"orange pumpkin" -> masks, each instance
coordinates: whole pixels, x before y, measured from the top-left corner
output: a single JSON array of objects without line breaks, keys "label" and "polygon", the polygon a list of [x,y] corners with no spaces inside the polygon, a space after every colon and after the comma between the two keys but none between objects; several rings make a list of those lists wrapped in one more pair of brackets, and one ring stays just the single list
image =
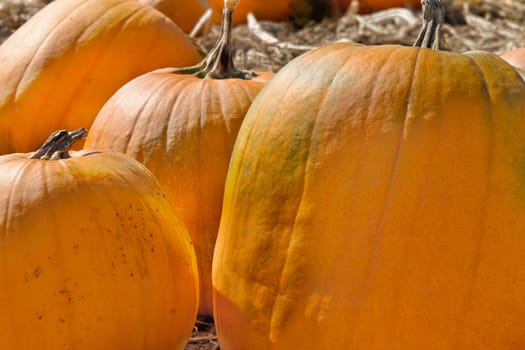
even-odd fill
[{"label": "orange pumpkin", "polygon": [[140,163],[120,153],[109,151],[86,150],[68,153],[70,144],[81,137],[85,129],[71,133],[61,131],[54,134],[37,153],[19,153],[0,156],[0,310],[0,349],[183,349],[194,325],[198,301],[198,279],[195,255],[188,234],[153,175]]},{"label": "orange pumpkin", "polygon": [[[347,9],[352,0],[287,0],[277,1],[253,0],[242,0],[239,5],[233,18],[233,24],[239,24],[246,23],[248,13],[253,13],[256,18],[260,20],[279,21],[285,20],[296,11],[300,12],[306,7],[318,8],[325,11],[324,7],[329,7],[340,6],[342,10]],[[418,8],[420,5],[420,0],[360,0],[360,12],[368,12],[386,9],[394,7],[409,7]],[[214,10],[217,19],[224,0],[209,0],[210,7]]]},{"label": "orange pumpkin", "polygon": [[[260,20],[279,21],[287,19],[292,10],[292,5],[295,0],[281,0],[277,1],[257,0],[241,0],[233,16],[233,24],[239,24],[246,23],[248,13],[253,13],[256,18]],[[213,9],[217,20],[220,18],[219,15],[224,5],[224,0],[209,0],[210,7]]]},{"label": "orange pumpkin", "polygon": [[[373,11],[382,10],[395,7],[411,7],[416,8],[420,6],[421,0],[360,0],[360,6],[362,10],[367,11]],[[348,5],[351,2],[347,0],[342,0],[343,4],[345,1]]]},{"label": "orange pumpkin", "polygon": [[[222,215],[213,264],[214,314],[221,349],[525,349],[525,335],[522,324],[525,311],[525,108],[525,84],[515,69],[494,54],[479,51],[462,54],[429,50],[439,38],[435,30],[443,20],[443,12],[428,16],[419,41],[424,48],[393,45],[371,46],[341,43],[323,47],[302,55],[282,68],[254,100],[239,131],[227,176]],[[439,10],[441,1],[428,1]]]},{"label": "orange pumpkin", "polygon": [[71,129],[90,125],[104,102],[122,85],[136,76],[160,67],[193,64],[200,60],[200,55],[189,39],[170,21],[157,11],[134,0],[69,0],[52,2],[30,19],[0,46],[0,122],[0,154],[15,152],[28,152],[37,148],[52,131],[59,129]]},{"label": "orange pumpkin", "polygon": [[500,57],[502,58],[510,64],[521,69],[525,70],[525,48],[518,48],[503,53]]},{"label": "orange pumpkin", "polygon": [[199,0],[138,0],[142,3],[153,7],[168,17],[180,27],[184,32],[188,33],[192,30],[206,10],[207,6],[203,5],[203,1]]},{"label": "orange pumpkin", "polygon": [[124,86],[104,105],[93,124],[85,146],[92,148],[109,148],[126,153],[143,163],[152,171],[175,204],[177,210],[187,227],[195,247],[200,275],[200,297],[199,315],[212,315],[211,266],[214,246],[219,224],[225,178],[234,141],[244,116],[252,101],[272,74],[268,73],[248,73],[236,69],[232,61],[230,37],[232,11],[236,3],[232,2],[225,10],[223,31],[216,45],[202,64],[195,67],[176,69],[162,69],[140,76]]}]

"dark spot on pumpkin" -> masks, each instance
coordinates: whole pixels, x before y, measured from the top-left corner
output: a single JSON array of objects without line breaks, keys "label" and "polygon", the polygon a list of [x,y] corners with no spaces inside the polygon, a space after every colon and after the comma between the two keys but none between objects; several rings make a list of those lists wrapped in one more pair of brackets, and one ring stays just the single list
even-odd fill
[{"label": "dark spot on pumpkin", "polygon": [[42,273],[43,271],[40,266],[36,266],[36,267],[33,272],[33,276],[36,278],[40,278],[39,277]]}]

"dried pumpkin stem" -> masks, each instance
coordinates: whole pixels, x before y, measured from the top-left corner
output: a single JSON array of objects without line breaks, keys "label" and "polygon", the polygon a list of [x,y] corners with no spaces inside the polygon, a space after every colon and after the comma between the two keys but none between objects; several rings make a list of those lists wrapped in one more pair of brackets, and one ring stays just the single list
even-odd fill
[{"label": "dried pumpkin stem", "polygon": [[445,19],[445,12],[442,0],[421,0],[423,19],[423,24],[415,43],[414,46],[425,48],[430,48],[436,50],[440,50],[440,39],[441,41],[440,31]]},{"label": "dried pumpkin stem", "polygon": [[225,1],[225,6],[222,13],[222,26],[219,38],[214,46],[209,52],[205,59],[198,64],[194,66],[183,68],[176,68],[173,73],[184,74],[192,74],[202,78],[207,77],[218,79],[236,78],[245,79],[250,79],[256,76],[256,73],[243,71],[236,68],[233,61],[231,36],[233,12],[236,6],[238,1]]},{"label": "dried pumpkin stem", "polygon": [[33,159],[50,160],[54,160],[70,158],[69,151],[70,147],[75,143],[85,138],[87,131],[84,127],[71,132],[64,130],[59,130],[52,133],[41,147],[41,148],[32,154],[30,158]]}]

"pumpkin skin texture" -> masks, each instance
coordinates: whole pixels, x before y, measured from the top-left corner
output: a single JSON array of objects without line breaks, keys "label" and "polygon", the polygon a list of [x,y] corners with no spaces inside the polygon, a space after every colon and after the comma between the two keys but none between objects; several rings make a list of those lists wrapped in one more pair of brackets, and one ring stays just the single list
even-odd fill
[{"label": "pumpkin skin texture", "polygon": [[221,349],[524,349],[525,337],[522,322],[525,311],[525,178],[525,84],[516,71],[497,56],[483,51],[461,54],[390,45],[368,47],[339,42],[307,53],[284,66],[254,100],[238,134],[226,182],[222,215],[213,264],[214,312]]},{"label": "pumpkin skin texture", "polygon": [[153,7],[168,17],[180,27],[184,32],[188,33],[192,30],[206,10],[207,9],[200,0],[138,0],[142,3]]},{"label": "pumpkin skin texture", "polygon": [[156,180],[146,168],[127,156],[111,151],[85,150],[71,153],[71,158],[48,161],[28,158],[28,154],[12,154],[0,156],[0,335],[0,349],[183,349],[194,325],[198,301],[198,279],[195,255],[188,234]]},{"label": "pumpkin skin texture", "polygon": [[33,151],[56,129],[73,129],[82,126],[89,126],[104,103],[119,87],[138,75],[162,67],[192,64],[200,61],[200,55],[189,39],[185,37],[177,26],[157,11],[134,0],[57,0],[46,6],[22,26],[0,46],[0,87],[0,154]]},{"label": "pumpkin skin texture", "polygon": [[168,196],[174,202],[178,213],[188,229],[196,251],[200,275],[201,291],[199,315],[212,315],[211,267],[213,251],[221,214],[224,183],[232,149],[240,125],[252,101],[272,74],[267,73],[250,80],[232,79],[203,79],[190,75],[174,74],[167,68],[138,77],[123,87],[104,105],[93,124],[85,146],[91,148],[105,148],[124,152],[142,163],[155,174]]},{"label": "pumpkin skin texture", "polygon": [[231,0],[225,3],[221,33],[216,43],[202,63],[191,67],[161,69],[136,78],[121,88],[104,106],[96,118],[86,142],[86,147],[113,149],[127,154],[143,163],[154,173],[172,201],[187,228],[195,248],[199,270],[200,294],[199,315],[211,316],[213,312],[211,271],[214,247],[220,220],[225,179],[234,142],[243,118],[256,95],[274,74],[269,72],[252,73],[236,69],[232,59],[231,37],[232,19],[238,0]]},{"label": "pumpkin skin texture", "polygon": [[510,64],[523,70],[525,70],[525,48],[518,48],[506,52],[500,55],[501,59],[502,58]]}]

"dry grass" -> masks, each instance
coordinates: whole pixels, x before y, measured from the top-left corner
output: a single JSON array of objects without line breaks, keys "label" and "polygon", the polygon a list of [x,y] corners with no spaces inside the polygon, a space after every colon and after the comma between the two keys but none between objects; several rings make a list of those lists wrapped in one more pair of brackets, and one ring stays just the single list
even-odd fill
[{"label": "dry grass", "polygon": [[[419,11],[404,9],[393,9],[360,16],[350,9],[347,13],[336,19],[326,19],[319,23],[312,23],[302,28],[296,29],[289,23],[259,22],[253,18],[248,25],[235,27],[233,36],[235,41],[236,54],[235,59],[238,66],[247,69],[276,71],[293,58],[312,48],[338,41],[349,41],[367,44],[393,44],[412,45],[420,28],[421,22]],[[444,49],[459,52],[474,50],[487,50],[498,54],[516,47],[525,47],[525,0],[456,0],[448,5],[447,22],[443,27]],[[218,34],[218,28],[214,27],[211,33],[198,39],[207,49],[213,44]]]}]

